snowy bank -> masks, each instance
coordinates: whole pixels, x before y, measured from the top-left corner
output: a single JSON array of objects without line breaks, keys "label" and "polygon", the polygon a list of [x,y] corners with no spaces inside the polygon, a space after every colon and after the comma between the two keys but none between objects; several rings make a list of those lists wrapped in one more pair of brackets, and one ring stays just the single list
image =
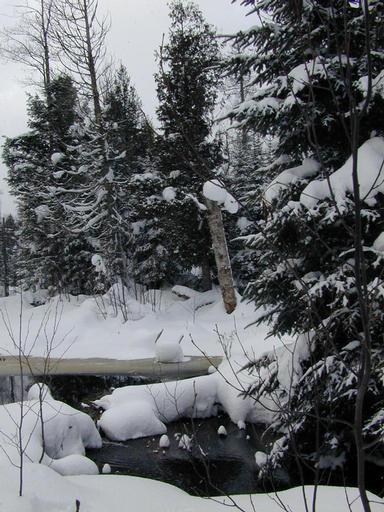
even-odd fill
[{"label": "snowy bank", "polygon": [[[244,303],[239,296],[237,309],[230,316],[226,313],[218,289],[202,293],[183,287],[161,290],[148,290],[136,299],[131,290],[115,288],[102,297],[73,296],[48,298],[41,292],[39,296],[17,295],[0,299],[0,355],[17,355],[17,346],[9,335],[8,326],[13,333],[14,340],[18,341],[21,304],[22,308],[22,336],[23,352],[28,355],[47,357],[84,358],[104,358],[126,360],[156,358],[156,338],[161,330],[161,342],[183,339],[180,345],[184,356],[200,356],[204,353],[213,356],[223,356],[229,347],[232,354],[243,354],[243,348],[251,348],[260,353],[282,343],[274,337],[265,341],[269,329],[266,325],[245,327],[253,322],[261,312],[255,312],[253,304]],[[44,302],[36,307],[30,304]],[[236,340],[240,337],[243,347]]]},{"label": "snowy bank", "polygon": [[[20,452],[21,450],[25,461],[34,462],[41,462],[63,475],[97,474],[98,470],[95,464],[89,459],[85,457],[85,448],[100,448],[102,443],[100,436],[93,422],[89,416],[59,401],[53,400],[50,394],[46,393],[41,402],[32,397],[36,395],[32,392],[29,400],[0,406],[0,466],[6,463],[11,463],[17,467],[20,463]],[[21,441],[19,437],[19,424],[22,424]]]}]

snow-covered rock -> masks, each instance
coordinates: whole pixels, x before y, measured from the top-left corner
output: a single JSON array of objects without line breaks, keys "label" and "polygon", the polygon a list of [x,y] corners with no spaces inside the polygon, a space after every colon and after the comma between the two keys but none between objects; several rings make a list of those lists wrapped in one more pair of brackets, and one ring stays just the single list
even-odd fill
[{"label": "snow-covered rock", "polygon": [[104,412],[97,425],[102,429],[109,439],[116,441],[123,441],[143,437],[164,434],[167,430],[165,425],[156,415],[152,406],[147,402],[143,400],[137,400],[133,401],[128,401],[118,407],[111,408]]},{"label": "snow-covered rock", "polygon": [[112,472],[111,467],[108,463],[107,463],[103,465],[102,470],[102,474],[110,474]]},{"label": "snow-covered rock", "polygon": [[169,437],[165,434],[164,434],[160,437],[159,444],[159,448],[164,449],[169,448],[170,446],[170,442]]},{"label": "snow-covered rock", "polygon": [[227,435],[227,431],[225,427],[226,426],[220,425],[217,432],[219,436],[221,436],[226,437]]},{"label": "snow-covered rock", "polygon": [[[97,468],[94,463],[84,456],[85,448],[100,448],[102,444],[100,436],[93,422],[89,416],[63,403],[46,396],[45,400],[32,400],[23,402],[22,444],[26,461],[35,462],[40,461],[42,454],[42,464],[50,467],[59,473],[67,475],[74,474],[98,474]],[[19,438],[18,426],[20,421],[20,403],[15,403],[0,407],[0,466],[3,458],[17,466],[20,456],[17,443],[8,441]],[[41,417],[44,422],[44,445],[45,453],[43,454],[43,444],[41,432]],[[37,387],[32,390],[31,396],[35,396]],[[48,387],[42,390],[48,392]]]}]

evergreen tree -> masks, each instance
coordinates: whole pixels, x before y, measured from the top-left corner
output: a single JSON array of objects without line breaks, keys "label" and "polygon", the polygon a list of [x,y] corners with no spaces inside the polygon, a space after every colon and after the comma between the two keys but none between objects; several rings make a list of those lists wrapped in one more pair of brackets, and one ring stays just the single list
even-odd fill
[{"label": "evergreen tree", "polygon": [[[218,145],[211,138],[212,117],[216,96],[217,72],[212,68],[218,57],[218,48],[213,30],[205,21],[199,9],[193,3],[176,0],[170,4],[170,14],[171,24],[168,42],[160,47],[160,70],[156,77],[159,102],[158,114],[163,133],[158,142],[160,161],[160,172],[164,175],[166,187],[173,194],[169,194],[165,220],[167,235],[167,251],[176,264],[174,268],[179,271],[188,270],[195,266],[201,266],[205,271],[205,277],[209,279],[209,248],[211,244],[204,211],[199,208],[198,198],[201,193],[203,184],[220,161]],[[169,276],[174,281],[176,276]],[[206,282],[205,287],[211,286]]]},{"label": "evergreen tree", "polygon": [[[233,59],[231,65],[237,71],[251,68],[257,72],[257,82],[260,87],[250,101],[232,110],[231,118],[264,134],[271,133],[278,141],[276,164],[303,163],[280,174],[266,189],[264,195],[265,217],[257,223],[256,234],[248,239],[249,246],[260,254],[257,269],[247,289],[247,298],[268,309],[265,316],[275,334],[289,333],[298,336],[295,366],[288,387],[284,387],[275,357],[262,359],[256,366],[264,372],[263,389],[275,390],[279,407],[275,419],[275,431],[284,432],[271,453],[270,464],[289,463],[289,447],[302,457],[315,478],[326,478],[343,465],[345,473],[336,472],[335,480],[349,476],[345,462],[355,458],[352,439],[361,428],[355,424],[356,399],[361,381],[365,337],[357,280],[362,268],[356,269],[354,257],[356,244],[372,248],[382,229],[382,196],[377,188],[356,203],[352,187],[335,197],[324,181],[328,193],[316,198],[316,185],[305,188],[309,181],[328,176],[332,183],[333,170],[339,167],[374,133],[383,133],[383,95],[378,83],[382,73],[383,35],[380,25],[383,14],[383,3],[369,2],[369,13],[350,8],[346,1],[280,2],[276,0],[257,2],[245,0],[244,4],[268,13],[268,21],[237,37],[236,45],[254,52],[252,57]],[[383,320],[383,303],[377,291],[382,285],[381,267],[382,255],[366,252],[365,263],[369,294],[368,299],[372,367],[365,399],[364,426],[365,443],[372,445],[380,438],[376,420],[381,414],[383,351],[380,332]],[[359,448],[359,457],[375,460],[380,452],[375,448],[368,456]],[[366,83],[371,72],[373,81],[372,94],[367,94]],[[356,225],[362,225],[362,241],[356,239]],[[353,127],[357,116],[359,130],[357,139]],[[251,392],[257,395],[263,392],[258,385]],[[374,139],[371,144],[380,146],[382,139]],[[365,37],[367,26],[370,50]],[[313,444],[313,431],[318,437]],[[356,218],[356,208],[362,210]],[[364,148],[358,153],[363,158]]]},{"label": "evergreen tree", "polygon": [[1,219],[0,238],[1,253],[0,260],[0,280],[2,287],[4,296],[8,296],[10,291],[10,287],[15,287],[17,284],[17,268],[18,264],[17,257],[18,248],[17,225],[16,221],[13,216],[9,214]]},{"label": "evergreen tree", "polygon": [[74,141],[73,134],[73,127],[76,122],[76,92],[70,78],[64,75],[53,80],[50,85],[50,101],[49,105],[46,97],[29,97],[29,122],[30,130],[27,134],[7,140],[4,152],[4,158],[9,170],[8,180],[12,191],[18,201],[18,214],[20,221],[20,278],[26,287],[51,288],[52,292],[59,291],[78,293],[89,290],[89,248],[83,239],[70,233],[67,227],[63,204],[67,187],[73,185],[72,165],[69,148]]}]

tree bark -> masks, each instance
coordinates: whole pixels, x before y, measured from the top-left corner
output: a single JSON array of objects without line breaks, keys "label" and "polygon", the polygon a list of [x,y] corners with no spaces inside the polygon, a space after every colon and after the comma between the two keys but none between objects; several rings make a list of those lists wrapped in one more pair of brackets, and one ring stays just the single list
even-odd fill
[{"label": "tree bark", "polygon": [[236,309],[237,302],[233,279],[231,266],[225,234],[221,210],[219,206],[214,202],[207,199],[206,198],[205,203],[207,207],[207,216],[212,242],[218,274],[219,285],[221,290],[223,302],[227,313],[230,314]]},{"label": "tree bark", "polygon": [[201,290],[204,292],[212,289],[211,266],[210,268],[209,258],[207,255],[203,260],[201,266],[202,275],[201,276]]}]

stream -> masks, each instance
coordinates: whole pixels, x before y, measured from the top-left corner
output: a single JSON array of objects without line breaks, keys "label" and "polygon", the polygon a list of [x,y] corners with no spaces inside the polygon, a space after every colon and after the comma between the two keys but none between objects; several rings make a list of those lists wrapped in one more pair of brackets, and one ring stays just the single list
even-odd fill
[{"label": "stream", "polygon": [[[96,463],[101,471],[104,464],[109,464],[113,473],[144,477],[163,481],[177,486],[191,494],[205,496],[271,491],[276,487],[280,489],[290,486],[288,475],[281,472],[274,475],[274,485],[261,486],[257,479],[257,470],[254,457],[255,452],[259,450],[264,451],[266,444],[272,439],[263,439],[262,435],[264,431],[263,427],[247,424],[246,430],[240,430],[232,423],[227,415],[223,414],[216,417],[201,419],[183,419],[167,425],[170,444],[169,450],[159,449],[159,436],[142,438],[123,442],[112,442],[104,437],[102,449],[87,451],[86,455]],[[47,382],[55,398],[89,414],[96,419],[99,413],[92,407],[88,406],[93,400],[111,392],[112,388],[137,384],[147,384],[152,381],[138,377],[122,376],[101,376],[55,375],[48,378]],[[0,399],[5,403],[19,399],[20,387],[19,377],[0,377]],[[187,451],[178,447],[178,439],[183,433],[192,438],[191,450]],[[224,437],[218,435],[217,431],[220,425],[225,427],[228,435]],[[34,381],[30,376],[24,384],[30,384]]]}]

